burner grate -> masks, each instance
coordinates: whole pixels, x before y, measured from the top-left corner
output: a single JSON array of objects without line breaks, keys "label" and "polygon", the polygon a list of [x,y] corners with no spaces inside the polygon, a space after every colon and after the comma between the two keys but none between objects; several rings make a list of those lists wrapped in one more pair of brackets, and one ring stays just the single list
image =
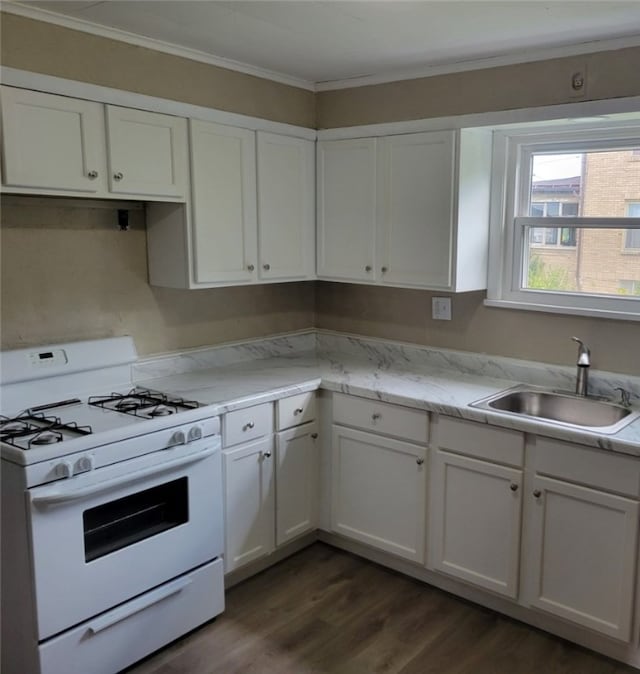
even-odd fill
[{"label": "burner grate", "polygon": [[59,417],[53,416],[46,416],[42,413],[37,413],[28,409],[13,417],[0,416],[0,440],[21,449],[27,450],[37,446],[45,446],[63,441],[65,433],[74,436],[80,436],[92,434],[91,426],[79,426],[76,422],[63,423]]},{"label": "burner grate", "polygon": [[115,393],[105,396],[93,396],[89,398],[88,404],[109,410],[146,418],[173,415],[182,410],[195,409],[200,406],[198,402],[171,396],[144,388],[136,387],[123,394]]}]

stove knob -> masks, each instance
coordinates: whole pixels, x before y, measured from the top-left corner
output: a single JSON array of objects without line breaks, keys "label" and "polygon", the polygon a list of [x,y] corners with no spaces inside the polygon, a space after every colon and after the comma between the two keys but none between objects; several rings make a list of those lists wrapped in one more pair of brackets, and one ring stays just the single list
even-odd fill
[{"label": "stove knob", "polygon": [[89,456],[83,456],[76,461],[74,468],[74,472],[75,474],[83,472],[87,472],[93,469],[93,457]]},{"label": "stove knob", "polygon": [[169,445],[170,447],[178,445],[182,445],[186,444],[187,440],[184,431],[178,429],[171,437]]},{"label": "stove knob", "polygon": [[201,426],[194,426],[189,429],[188,436],[188,442],[199,440],[203,437],[203,432]]},{"label": "stove knob", "polygon": [[54,471],[55,475],[59,478],[71,478],[73,475],[73,468],[72,464],[68,461],[62,461],[55,466]]}]

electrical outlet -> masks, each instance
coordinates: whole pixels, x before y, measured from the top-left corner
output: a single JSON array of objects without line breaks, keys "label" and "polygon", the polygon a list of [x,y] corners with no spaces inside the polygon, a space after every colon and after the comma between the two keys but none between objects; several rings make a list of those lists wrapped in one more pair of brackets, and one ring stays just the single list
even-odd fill
[{"label": "electrical outlet", "polygon": [[436,320],[451,320],[451,298],[445,297],[432,297],[432,318]]}]

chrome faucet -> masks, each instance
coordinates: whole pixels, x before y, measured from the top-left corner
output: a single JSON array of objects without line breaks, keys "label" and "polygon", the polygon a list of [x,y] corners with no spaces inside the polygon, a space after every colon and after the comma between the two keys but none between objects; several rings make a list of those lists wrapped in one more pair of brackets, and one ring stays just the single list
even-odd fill
[{"label": "chrome faucet", "polygon": [[574,336],[570,339],[578,343],[579,347],[577,363],[576,390],[576,394],[582,396],[588,396],[588,375],[590,364],[590,351],[580,339]]}]

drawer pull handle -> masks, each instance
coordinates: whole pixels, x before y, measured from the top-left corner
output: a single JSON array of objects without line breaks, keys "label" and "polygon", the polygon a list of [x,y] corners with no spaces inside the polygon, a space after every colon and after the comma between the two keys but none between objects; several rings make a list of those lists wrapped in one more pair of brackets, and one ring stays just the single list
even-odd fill
[{"label": "drawer pull handle", "polygon": [[255,427],[255,423],[251,421],[251,422],[246,423],[243,427],[243,431],[245,431],[253,429]]},{"label": "drawer pull handle", "polygon": [[318,438],[318,433],[312,433],[311,436],[311,438],[315,440],[316,439]]},{"label": "drawer pull handle", "polygon": [[366,265],[365,267],[365,271],[367,272],[371,272],[372,270],[372,266],[370,265]]},{"label": "drawer pull handle", "polygon": [[424,459],[422,458],[417,458],[416,460],[416,464],[419,466],[423,465],[424,463]]},{"label": "drawer pull handle", "polygon": [[122,172],[116,172],[113,176],[114,180],[119,181],[123,179],[123,177],[124,177]]},{"label": "drawer pull handle", "polygon": [[99,176],[98,171],[94,170],[92,170],[87,173],[87,177],[92,180],[96,179]]},{"label": "drawer pull handle", "polygon": [[372,420],[375,421],[381,419],[381,413],[376,412],[372,414]]},{"label": "drawer pull handle", "polygon": [[518,489],[518,484],[514,483],[511,483],[510,485],[510,489],[512,492],[516,492]]},{"label": "drawer pull handle", "polygon": [[266,451],[264,452],[263,453],[263,457],[266,458],[270,458],[271,456],[271,451]]},{"label": "drawer pull handle", "polygon": [[303,413],[304,411],[304,409],[302,408],[296,408],[294,411],[294,415],[298,415]]},{"label": "drawer pull handle", "polygon": [[540,498],[542,492],[538,489],[537,489],[533,491],[533,496],[536,498]]}]

